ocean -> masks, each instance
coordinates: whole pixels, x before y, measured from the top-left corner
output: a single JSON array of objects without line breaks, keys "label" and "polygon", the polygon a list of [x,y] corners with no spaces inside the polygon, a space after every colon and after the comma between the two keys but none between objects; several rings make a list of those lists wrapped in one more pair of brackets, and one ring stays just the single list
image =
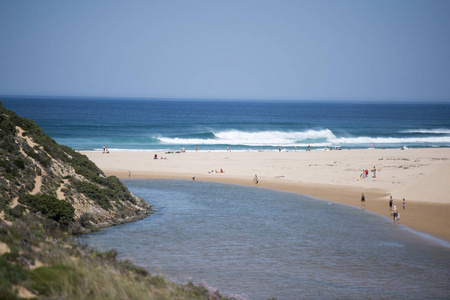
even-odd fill
[{"label": "ocean", "polygon": [[74,98],[35,98],[5,97],[0,100],[6,108],[14,111],[21,116],[31,118],[50,136],[59,143],[84,151],[99,151],[105,145],[111,151],[179,151],[182,145],[187,151],[195,151],[195,147],[200,151],[226,151],[227,147],[234,151],[278,151],[279,147],[286,151],[303,150],[310,146],[312,150],[322,150],[327,147],[356,148],[369,148],[372,144],[376,148],[427,147],[450,147],[450,103],[433,104],[417,103],[363,103],[327,101],[323,102],[303,101],[217,101],[195,100],[157,100]]}]

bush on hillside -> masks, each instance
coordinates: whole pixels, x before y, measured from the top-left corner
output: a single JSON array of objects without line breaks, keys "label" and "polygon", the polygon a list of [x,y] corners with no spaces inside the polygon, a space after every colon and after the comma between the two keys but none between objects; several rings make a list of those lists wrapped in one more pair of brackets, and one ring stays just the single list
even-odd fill
[{"label": "bush on hillside", "polygon": [[61,224],[66,225],[73,221],[75,209],[70,203],[63,200],[60,200],[53,196],[43,194],[33,195],[28,194],[20,195],[18,201],[22,204],[27,206],[31,211],[35,213],[39,212],[48,218],[53,220]]},{"label": "bush on hillside", "polygon": [[79,181],[75,181],[74,184],[75,187],[78,192],[83,194],[90,199],[94,200],[101,207],[106,210],[112,209],[112,204],[111,206],[110,200],[114,195],[111,190],[107,189],[102,189],[92,183],[84,181],[83,182]]}]

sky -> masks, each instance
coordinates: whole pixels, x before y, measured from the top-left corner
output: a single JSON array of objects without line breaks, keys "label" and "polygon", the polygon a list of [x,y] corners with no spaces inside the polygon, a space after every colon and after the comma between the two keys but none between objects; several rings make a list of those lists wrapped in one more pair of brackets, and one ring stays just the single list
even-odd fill
[{"label": "sky", "polygon": [[212,0],[198,1],[113,1],[42,1],[0,0],[0,95],[166,98],[308,100],[393,100],[450,101],[450,1],[427,0],[321,1],[244,1],[216,1]]}]

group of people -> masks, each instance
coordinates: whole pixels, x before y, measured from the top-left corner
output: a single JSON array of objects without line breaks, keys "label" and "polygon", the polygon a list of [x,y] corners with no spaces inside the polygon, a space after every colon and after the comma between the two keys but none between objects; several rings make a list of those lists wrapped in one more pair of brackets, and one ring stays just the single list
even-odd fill
[{"label": "group of people", "polygon": [[[396,205],[393,204],[393,199],[390,195],[389,204],[390,211],[392,211],[391,215],[393,218],[394,224],[396,223],[400,223],[400,214],[398,210]],[[361,205],[364,206],[365,206],[365,202],[366,198],[364,193],[362,193],[361,198]],[[407,199],[403,198],[402,205],[403,210],[406,210],[406,200]]]},{"label": "group of people", "polygon": [[103,149],[103,154],[106,154],[104,153],[109,154],[109,150],[104,144]]},{"label": "group of people", "polygon": [[[369,177],[369,172],[366,168],[365,170],[362,170],[362,175],[361,173],[360,178],[365,178]],[[373,174],[373,176],[371,177],[376,178],[376,168],[375,165],[371,171]]]},{"label": "group of people", "polygon": [[[400,213],[399,213],[397,208],[396,205],[393,205],[393,200],[392,196],[390,196],[389,203],[390,211],[392,211],[392,214],[394,223],[400,223]],[[407,209],[406,208],[406,201],[404,197],[402,203],[403,210]]]}]

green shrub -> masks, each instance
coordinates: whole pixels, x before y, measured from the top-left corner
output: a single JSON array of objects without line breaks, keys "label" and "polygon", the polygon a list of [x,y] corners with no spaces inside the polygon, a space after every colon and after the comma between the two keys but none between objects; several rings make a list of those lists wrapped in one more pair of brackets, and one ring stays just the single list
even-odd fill
[{"label": "green shrub", "polygon": [[24,160],[23,160],[19,158],[18,157],[15,161],[14,159],[14,163],[18,168],[23,169],[25,168],[25,164]]},{"label": "green shrub", "polygon": [[26,205],[32,212],[41,212],[44,216],[57,222],[64,225],[68,225],[73,219],[75,209],[70,203],[63,200],[60,200],[53,196],[42,194],[34,195],[26,194],[24,195],[20,195],[18,201],[22,204]]},{"label": "green shrub", "polygon": [[24,207],[20,205],[17,205],[13,208],[7,209],[7,214],[12,217],[16,218],[20,218],[25,210],[25,208]]},{"label": "green shrub", "polygon": [[112,195],[108,194],[108,190],[102,189],[92,183],[84,181],[83,182],[79,181],[75,182],[74,183],[75,187],[78,192],[82,193],[87,197],[93,200],[104,209],[107,210],[112,209],[112,205],[111,205],[109,196],[111,196]]}]

